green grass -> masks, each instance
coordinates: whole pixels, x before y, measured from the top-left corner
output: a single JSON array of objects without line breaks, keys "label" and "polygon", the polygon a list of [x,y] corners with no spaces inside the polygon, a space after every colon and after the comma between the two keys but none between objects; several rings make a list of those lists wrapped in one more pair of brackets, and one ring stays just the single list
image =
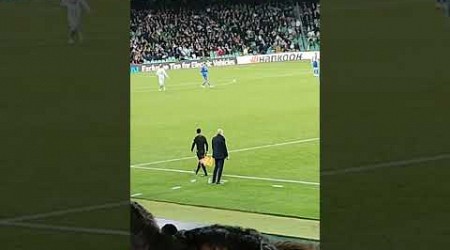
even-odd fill
[{"label": "green grass", "polygon": [[[127,217],[129,210],[129,206],[120,206],[122,207],[100,209],[96,210],[50,216],[39,219],[32,219],[20,221],[20,223],[30,224],[30,227],[0,226],[0,237],[2,249],[35,249],[37,245],[39,249],[59,249],[54,245],[65,246],[64,249],[98,249],[98,246],[110,246],[110,249],[126,249],[129,245],[129,237],[125,235],[118,235],[95,233],[88,233],[77,230],[108,230],[124,232],[129,232],[129,218]],[[42,229],[38,226],[65,227],[69,231],[63,231],[56,229]]]},{"label": "green grass", "polygon": [[[197,69],[189,69],[168,71],[170,78],[167,82],[167,92],[157,92],[157,79],[149,73],[131,74],[131,165],[193,156],[189,149],[197,127],[201,127],[209,142],[218,128],[224,129],[230,154],[230,160],[225,163],[224,175],[233,175],[312,182],[319,183],[319,140],[314,141],[261,148],[238,152],[231,152],[235,150],[264,146],[319,137],[319,80],[313,77],[309,62],[289,62],[217,68],[211,68],[210,78],[216,88],[206,89],[200,88],[201,78]],[[317,185],[224,177],[227,182],[222,186],[209,186],[205,177],[196,177],[192,174],[131,168],[131,193],[142,193],[141,198],[195,205],[297,217],[319,218],[319,189]],[[177,161],[146,165],[145,167],[193,171],[196,165],[195,158]],[[276,189],[274,184],[284,186]],[[173,190],[176,185],[182,188]]]},{"label": "green grass", "polygon": [[245,228],[253,228],[264,233],[298,238],[318,240],[320,237],[320,221],[315,220],[287,217],[273,216],[269,215],[221,209],[210,208],[187,205],[181,205],[172,203],[152,201],[135,198],[133,199],[160,218],[169,218],[169,220],[178,221],[187,223],[192,222],[196,225],[207,225],[211,223],[234,226],[239,226]]},{"label": "green grass", "polygon": [[[6,147],[2,148],[2,170],[0,174],[2,204],[0,219],[37,214],[126,200],[128,196],[129,170],[125,167],[129,161],[126,153],[129,149],[128,120],[129,91],[128,86],[129,2],[110,0],[88,1],[93,12],[84,19],[84,43],[71,46],[67,45],[67,11],[59,5],[59,1],[29,0],[13,1],[0,1],[0,30],[2,30],[0,68],[4,85],[2,91],[2,101],[9,106],[2,111],[2,128],[2,138]],[[97,249],[101,246],[108,249],[126,249],[129,245],[129,238],[112,235],[92,234],[0,225],[0,249],[62,249]],[[65,216],[56,217],[50,221],[25,221],[26,223],[49,224],[58,226],[67,225],[129,231],[129,209],[112,212],[103,212],[104,217],[98,218],[98,213],[75,214],[70,216],[70,225]]]},{"label": "green grass", "polygon": [[[9,123],[4,123],[5,141],[8,147],[4,154],[9,156],[14,167],[4,168],[2,186],[15,192],[2,193],[5,199],[14,200],[18,197],[30,197],[22,202],[9,202],[3,206],[1,217],[7,217],[23,215],[121,200],[128,194],[128,172],[118,159],[112,159],[108,155],[123,156],[124,162],[128,162],[126,155],[119,153],[129,149],[127,127],[128,111],[116,112],[120,108],[128,108],[128,99],[122,98],[128,95],[128,84],[127,68],[128,52],[120,52],[129,45],[127,31],[129,27],[126,7],[128,3],[123,4],[120,0],[107,1],[103,0],[89,2],[93,12],[84,19],[84,43],[71,46],[67,44],[67,23],[66,10],[59,5],[59,1],[32,0],[34,1],[0,2],[0,8],[2,39],[0,46],[2,50],[2,65],[10,65],[11,67],[1,67],[0,71],[5,78],[4,82],[10,82],[3,90],[4,100],[9,106],[2,115]],[[108,189],[97,188],[98,183],[103,183]],[[114,44],[107,41],[114,39]]]}]

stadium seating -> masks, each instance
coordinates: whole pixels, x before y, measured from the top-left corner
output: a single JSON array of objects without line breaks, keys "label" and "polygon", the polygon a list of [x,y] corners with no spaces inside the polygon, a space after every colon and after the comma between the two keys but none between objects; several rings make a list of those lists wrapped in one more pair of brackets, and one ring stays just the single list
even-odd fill
[{"label": "stadium seating", "polygon": [[154,8],[132,9],[130,28],[130,62],[136,64],[151,62],[168,62],[186,59],[207,58],[214,58],[232,55],[257,54],[292,51],[318,50],[320,42],[320,5],[311,1],[305,2],[301,1],[286,3],[267,3],[254,5],[246,4],[233,4],[223,5],[219,4],[198,8],[160,9]]}]

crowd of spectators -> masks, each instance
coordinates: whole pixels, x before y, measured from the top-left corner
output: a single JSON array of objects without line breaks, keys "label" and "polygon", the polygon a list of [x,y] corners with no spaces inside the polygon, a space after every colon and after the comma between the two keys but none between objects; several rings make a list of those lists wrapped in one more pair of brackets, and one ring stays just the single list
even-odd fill
[{"label": "crowd of spectators", "polygon": [[300,51],[318,49],[320,41],[320,4],[313,2],[301,2],[250,4],[219,4],[197,8],[180,8],[164,9],[160,8],[132,9],[131,13],[130,34],[130,62],[136,64],[154,61],[166,60],[178,60],[203,57],[220,57],[230,55],[261,54],[290,51]]},{"label": "crowd of spectators", "polygon": [[160,228],[156,222],[152,214],[139,204],[135,202],[131,202],[131,236],[132,250],[230,250],[317,250],[321,247],[317,244],[309,244],[290,241],[274,241],[269,239],[256,230],[222,225],[214,225],[197,228],[189,230],[179,230],[174,224],[167,224]]}]

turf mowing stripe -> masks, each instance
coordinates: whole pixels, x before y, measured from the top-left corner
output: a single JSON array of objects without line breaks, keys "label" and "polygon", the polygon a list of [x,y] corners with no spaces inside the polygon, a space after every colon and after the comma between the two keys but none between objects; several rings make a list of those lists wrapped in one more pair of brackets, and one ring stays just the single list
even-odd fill
[{"label": "turf mowing stripe", "polygon": [[415,158],[407,160],[394,161],[374,164],[350,168],[339,170],[322,171],[321,176],[337,175],[343,174],[363,172],[379,169],[393,167],[402,167],[414,164],[442,160],[446,159],[450,159],[450,154],[443,154],[439,155],[426,157]]},{"label": "turf mowing stripe", "polygon": [[102,229],[88,228],[76,227],[58,226],[54,225],[38,224],[34,223],[12,222],[0,222],[1,227],[2,226],[10,226],[27,228],[36,229],[48,230],[65,232],[78,233],[98,234],[109,235],[114,235],[129,236],[130,234],[129,232],[125,231],[118,230]]},{"label": "turf mowing stripe", "polygon": [[28,220],[40,219],[45,218],[63,215],[74,213],[87,212],[103,209],[112,208],[118,207],[131,204],[130,203],[130,201],[121,201],[123,202],[110,203],[99,205],[89,206],[76,208],[72,208],[45,213],[15,217],[14,218],[4,219],[0,220],[1,225],[2,224],[6,223],[10,224],[14,222],[18,222]]},{"label": "turf mowing stripe", "polygon": [[[279,143],[265,145],[252,147],[233,150],[228,151],[231,153],[241,152],[260,149],[267,148],[282,146],[294,144],[306,143],[309,142],[317,141],[321,138],[310,138],[308,139],[304,139]],[[152,162],[135,164],[131,165],[132,168],[151,165],[155,165],[163,163],[167,163],[172,162],[198,158],[195,156],[187,156],[189,157],[184,157],[172,159],[157,161]]]},{"label": "turf mowing stripe", "polygon": [[[297,180],[277,179],[271,178],[257,177],[249,176],[233,175],[229,175],[225,174],[222,176],[226,177],[243,179],[258,180],[265,181],[278,182],[289,183],[302,184],[307,185],[320,186],[320,183],[316,182],[301,181]],[[166,172],[173,172],[180,173],[193,174],[193,172],[191,171],[175,169],[158,168],[150,167],[146,167],[134,166],[136,167],[131,167],[131,168],[147,170],[161,171]]]}]

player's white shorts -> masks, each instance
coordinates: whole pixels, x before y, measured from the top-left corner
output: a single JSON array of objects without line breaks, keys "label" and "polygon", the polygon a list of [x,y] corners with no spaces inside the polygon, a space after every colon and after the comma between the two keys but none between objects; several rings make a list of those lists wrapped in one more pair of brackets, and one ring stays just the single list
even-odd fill
[{"label": "player's white shorts", "polygon": [[165,79],[163,78],[159,78],[159,86],[164,86],[165,82]]},{"label": "player's white shorts", "polygon": [[67,8],[68,20],[70,30],[77,30],[80,28],[81,20],[81,8],[77,7],[69,7]]}]

